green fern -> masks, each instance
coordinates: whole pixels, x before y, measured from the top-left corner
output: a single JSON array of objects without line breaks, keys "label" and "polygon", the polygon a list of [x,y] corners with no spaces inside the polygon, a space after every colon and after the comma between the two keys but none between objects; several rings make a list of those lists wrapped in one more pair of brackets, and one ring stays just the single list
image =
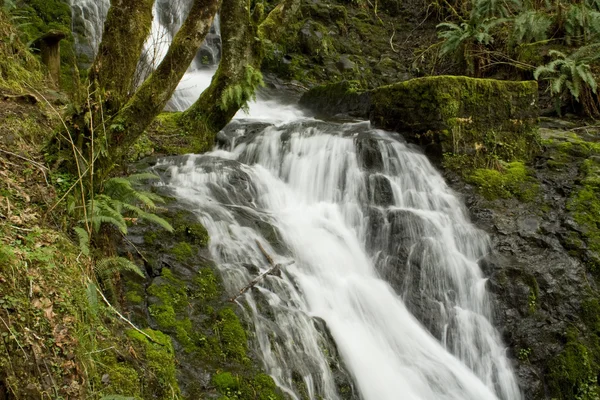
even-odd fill
[{"label": "green fern", "polygon": [[97,294],[97,287],[93,282],[89,282],[86,288],[86,295],[91,312],[95,315],[96,315],[99,307],[99,304]]},{"label": "green fern", "polygon": [[138,266],[129,260],[125,258],[121,257],[110,257],[101,260],[95,264],[95,269],[96,275],[101,279],[106,279],[113,276],[118,273],[130,272],[138,275],[144,277],[143,273]]},{"label": "green fern", "polygon": [[90,245],[90,240],[88,232],[84,229],[80,227],[75,227],[74,230],[77,235],[80,249],[81,253],[87,256],[91,255],[90,254],[90,250],[89,243]]},{"label": "green fern", "polygon": [[128,214],[135,218],[143,219],[160,226],[167,231],[172,232],[173,228],[166,220],[152,213],[142,209],[142,207],[151,211],[157,208],[156,203],[164,203],[164,199],[156,194],[147,191],[137,190],[132,184],[145,180],[154,179],[159,179],[159,177],[153,174],[146,173],[133,175],[125,178],[119,177],[110,179],[105,182],[103,193],[95,196],[93,200],[88,201],[87,210],[87,222],[91,224],[95,232],[98,232],[103,224],[107,224],[116,228],[124,234],[127,234],[127,223],[124,215]]},{"label": "green fern", "polygon": [[591,9],[584,4],[572,4],[569,8],[566,13],[564,24],[565,30],[565,41],[568,45],[584,43],[589,43],[597,39],[600,33],[600,12]]},{"label": "green fern", "polygon": [[553,24],[553,19],[545,12],[531,10],[519,14],[513,21],[513,28],[510,41],[513,45],[541,41],[548,39],[548,34],[550,29]]},{"label": "green fern", "polygon": [[597,91],[597,83],[591,70],[591,63],[600,59],[600,44],[595,44],[583,47],[574,53],[568,56],[561,52],[554,50],[549,51],[549,55],[556,58],[548,64],[538,67],[534,73],[535,80],[543,76],[550,81],[550,87],[551,93],[559,99],[563,95],[567,93],[579,102],[581,94],[585,90],[590,90],[595,94]]},{"label": "green fern", "polygon": [[228,86],[223,92],[219,106],[222,110],[226,110],[231,107],[239,107],[246,112],[248,111],[248,102],[256,99],[256,89],[264,86],[264,83],[262,73],[251,66],[247,65],[244,71],[244,79],[237,84]]},{"label": "green fern", "polygon": [[438,37],[444,39],[440,48],[440,56],[452,55],[461,60],[465,58],[466,53],[473,44],[489,45],[494,42],[494,38],[491,32],[494,27],[505,22],[505,19],[496,19],[480,21],[473,19],[468,22],[464,22],[459,25],[452,23],[442,23],[437,26],[438,30]]},{"label": "green fern", "polygon": [[495,17],[503,18],[509,16],[512,11],[519,10],[522,6],[521,0],[475,0],[472,15],[476,18],[480,19],[491,18],[497,18]]}]

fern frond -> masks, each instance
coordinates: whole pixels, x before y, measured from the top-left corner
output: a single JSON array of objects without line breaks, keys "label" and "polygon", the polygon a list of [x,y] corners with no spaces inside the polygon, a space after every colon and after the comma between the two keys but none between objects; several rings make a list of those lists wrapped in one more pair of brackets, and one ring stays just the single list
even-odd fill
[{"label": "fern frond", "polygon": [[80,227],[75,227],[74,230],[78,237],[79,246],[81,253],[85,255],[85,256],[89,256],[90,254],[90,248],[89,246],[90,242],[90,238],[88,232],[84,229]]},{"label": "fern frond", "polygon": [[512,11],[515,11],[520,9],[522,5],[520,0],[475,0],[474,8],[472,12],[474,17],[479,19],[499,17],[508,17]]},{"label": "fern frond", "polygon": [[553,23],[552,18],[546,12],[530,10],[520,14],[513,20],[513,29],[510,40],[513,45],[517,44],[534,42],[546,40],[548,37],[548,33]]},{"label": "fern frond", "polygon": [[126,179],[132,183],[136,183],[151,180],[160,180],[160,176],[157,175],[152,173],[140,173],[136,174],[128,175]]},{"label": "fern frond", "polygon": [[103,259],[96,263],[95,270],[97,276],[101,279],[106,279],[111,277],[118,273],[132,272],[142,277],[144,277],[143,273],[138,266],[129,260],[125,258],[121,257],[112,257]]},{"label": "fern frond", "polygon": [[97,292],[97,287],[93,282],[89,282],[86,288],[86,295],[90,309],[94,315],[96,315],[98,310],[99,305],[98,301]]}]

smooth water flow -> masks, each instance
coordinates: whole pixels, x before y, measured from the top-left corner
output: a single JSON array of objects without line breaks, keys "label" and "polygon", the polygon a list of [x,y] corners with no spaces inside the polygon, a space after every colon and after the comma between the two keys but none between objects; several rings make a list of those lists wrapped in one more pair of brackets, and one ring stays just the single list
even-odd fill
[{"label": "smooth water flow", "polygon": [[[235,120],[227,130],[234,144],[211,153],[163,160],[157,167],[178,198],[191,205],[211,235],[210,249],[221,270],[227,290],[233,294],[270,267],[256,244],[261,243],[277,262],[286,265],[279,274],[269,276],[238,301],[248,303],[247,317],[253,324],[256,335],[255,344],[268,372],[292,398],[331,399],[361,398],[370,400],[425,399],[481,400],[490,399],[518,400],[522,397],[497,333],[490,323],[491,313],[484,279],[476,261],[490,251],[487,236],[469,224],[463,207],[422,153],[405,144],[400,136],[370,128],[367,122],[348,124],[327,123],[304,118],[288,106],[281,110],[274,102],[265,107],[263,101],[254,112],[255,120]],[[342,360],[333,359],[326,346],[331,334]],[[355,393],[342,385],[344,370],[351,374]],[[266,125],[268,110],[278,123]]]},{"label": "smooth water flow", "polygon": [[[406,144],[399,135],[372,129],[368,123],[327,123],[308,118],[293,105],[267,98],[251,104],[249,116],[241,111],[219,136],[226,148],[201,155],[165,159],[155,167],[178,198],[192,208],[211,234],[210,250],[221,271],[227,291],[233,295],[270,266],[259,248],[259,244],[283,266],[237,300],[255,332],[253,343],[267,371],[292,399],[439,400],[518,400],[522,397],[498,334],[491,323],[491,307],[478,261],[490,251],[489,238],[469,223],[464,208],[423,154]],[[190,0],[156,0],[153,27],[140,62],[140,80],[159,63],[189,10]],[[218,20],[167,108],[181,111],[191,105],[209,84],[220,56],[220,35]],[[110,0],[70,0],[79,51],[93,58],[99,44]]]}]

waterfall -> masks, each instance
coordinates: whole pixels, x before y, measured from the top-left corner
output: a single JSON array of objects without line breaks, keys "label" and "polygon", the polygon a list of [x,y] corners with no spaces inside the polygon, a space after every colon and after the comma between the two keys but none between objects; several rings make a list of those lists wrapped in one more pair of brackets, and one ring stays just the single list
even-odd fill
[{"label": "waterfall", "polygon": [[[257,241],[283,266],[278,273],[268,276],[238,300],[255,333],[252,343],[266,370],[292,399],[439,400],[518,400],[522,397],[497,331],[492,326],[492,309],[478,261],[491,250],[488,237],[469,223],[465,209],[422,153],[404,142],[400,135],[373,129],[366,122],[342,124],[309,119],[294,107],[272,100],[253,103],[249,117],[239,114],[222,135],[228,138],[230,145],[207,154],[164,159],[156,168],[179,199],[189,205],[209,231],[211,252],[219,268],[227,291],[233,295],[268,267]],[[160,62],[189,8],[190,0],[156,0],[153,27],[140,62],[140,78]],[[219,22],[217,18],[209,36],[167,108],[178,110],[186,109],[209,84],[220,55]],[[99,44],[110,0],[70,0],[78,49],[93,58]],[[342,390],[338,381],[345,370],[351,375],[355,391]],[[340,358],[331,358],[331,339]]]},{"label": "waterfall", "polygon": [[[273,101],[258,108],[258,114],[270,115],[279,121],[236,120],[222,133],[233,139],[230,145],[207,154],[164,159],[156,168],[179,200],[189,205],[209,231],[211,252],[219,268],[227,291],[233,295],[256,276],[270,268],[256,243],[260,242],[282,267],[278,274],[269,275],[239,300],[256,336],[253,343],[267,371],[291,398],[390,400],[405,399],[450,400],[521,399],[521,394],[497,332],[491,324],[492,313],[483,275],[476,262],[491,250],[487,236],[469,223],[464,207],[422,153],[404,142],[400,135],[373,129],[367,122],[339,124],[304,118],[289,106],[283,110]],[[340,368],[350,372],[357,394],[342,393],[335,381]],[[338,367],[332,362],[324,343],[330,333],[341,357]],[[256,105],[250,115],[257,116]]]},{"label": "waterfall", "polygon": [[[153,7],[153,19],[151,31],[144,45],[136,75],[136,79],[139,85],[152,72],[164,57],[176,33],[183,23],[192,4],[192,0],[156,0]],[[167,110],[183,110],[189,107],[209,84],[220,59],[221,53],[220,22],[217,14],[212,27],[192,64],[178,86],[173,97],[167,106]],[[89,66],[98,50],[102,37],[103,27],[110,5],[110,0],[68,0],[72,10],[73,30],[76,42],[76,51],[88,58],[84,66]]]}]

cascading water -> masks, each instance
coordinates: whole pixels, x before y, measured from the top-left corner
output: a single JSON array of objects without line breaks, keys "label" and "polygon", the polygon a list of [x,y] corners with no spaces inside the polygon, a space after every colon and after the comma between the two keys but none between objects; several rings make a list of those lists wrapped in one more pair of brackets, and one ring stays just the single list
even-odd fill
[{"label": "cascading water", "polygon": [[269,275],[242,298],[249,306],[243,308],[256,333],[255,344],[268,372],[292,398],[329,399],[358,398],[340,391],[336,383],[336,369],[322,343],[327,340],[319,322],[323,320],[340,353],[343,366],[352,376],[359,398],[370,400],[426,399],[518,400],[522,397],[499,338],[490,322],[491,312],[484,279],[476,261],[489,251],[488,237],[468,223],[464,208],[423,154],[403,142],[400,136],[370,128],[368,123],[335,124],[302,118],[289,107],[284,112],[270,103],[270,114],[279,118],[278,124],[237,120],[226,130],[239,144],[207,154],[165,159],[156,167],[180,200],[190,204],[211,235],[210,248],[231,295],[269,267],[256,243],[260,242],[283,266],[280,275]]},{"label": "cascading water", "polygon": [[[451,400],[522,399],[499,337],[491,323],[491,308],[477,261],[489,251],[488,237],[468,223],[465,210],[423,154],[405,144],[399,135],[371,129],[367,123],[335,124],[308,119],[294,107],[271,100],[252,104],[250,116],[239,115],[222,134],[232,143],[228,150],[217,150],[205,155],[166,159],[156,167],[181,200],[190,204],[211,234],[210,250],[220,269],[227,290],[233,294],[269,267],[257,245],[257,241],[284,266],[279,274],[269,275],[241,298],[248,307],[240,307],[255,330],[254,344],[268,372],[291,398],[389,400],[404,399]],[[155,3],[153,28],[139,66],[150,70],[160,61],[189,10],[190,0],[171,1],[159,0]],[[219,19],[167,108],[181,110],[187,108],[209,84],[220,55]],[[78,49],[92,58],[98,47],[110,0],[71,0]],[[339,385],[346,370],[352,375],[355,391]],[[331,352],[339,352],[341,360],[332,359]],[[338,349],[331,349],[330,336]]]}]

